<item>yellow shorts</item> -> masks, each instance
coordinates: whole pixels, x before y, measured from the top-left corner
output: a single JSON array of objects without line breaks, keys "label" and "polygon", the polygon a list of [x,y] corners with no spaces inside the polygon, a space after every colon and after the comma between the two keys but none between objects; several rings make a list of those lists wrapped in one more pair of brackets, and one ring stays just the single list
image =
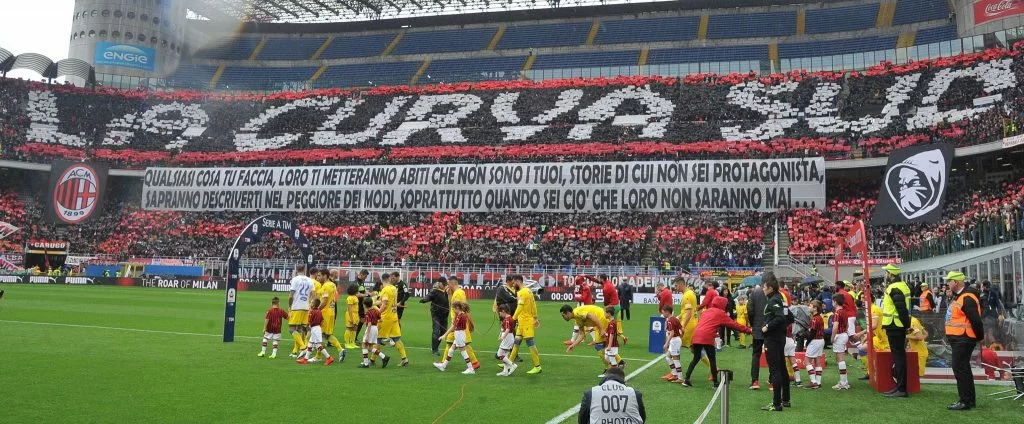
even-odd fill
[{"label": "yellow shorts", "polygon": [[518,320],[517,322],[516,337],[526,339],[535,337],[534,319],[529,320]]},{"label": "yellow shorts", "polygon": [[291,326],[308,325],[309,311],[307,310],[293,310],[289,312],[289,325]]},{"label": "yellow shorts", "polygon": [[692,327],[688,327],[684,329],[684,334],[682,338],[682,343],[683,347],[690,348],[692,345],[692,339],[697,325],[693,325]]},{"label": "yellow shorts", "polygon": [[358,314],[355,318],[355,321],[350,321],[350,319],[346,314],[345,322],[345,326],[348,327],[357,327],[359,324],[359,319]]},{"label": "yellow shorts", "polygon": [[399,322],[396,318],[395,320],[381,320],[378,326],[379,330],[378,334],[378,338],[382,338],[401,337],[401,330]]},{"label": "yellow shorts", "polygon": [[323,316],[323,321],[321,325],[322,329],[322,333],[326,335],[333,335],[335,330],[336,322],[336,317],[334,311],[326,312],[330,310],[329,308],[324,311]]}]

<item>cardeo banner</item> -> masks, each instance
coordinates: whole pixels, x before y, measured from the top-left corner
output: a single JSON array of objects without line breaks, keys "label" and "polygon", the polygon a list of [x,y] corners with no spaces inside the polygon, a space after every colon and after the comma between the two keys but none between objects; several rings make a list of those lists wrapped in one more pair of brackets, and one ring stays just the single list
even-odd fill
[{"label": "cardeo banner", "polygon": [[239,168],[148,168],[145,173],[142,204],[146,210],[213,211],[452,211],[477,212],[506,211],[572,213],[578,212],[665,211],[772,211],[791,207],[823,208],[825,201],[825,170],[823,157],[754,160],[654,161],[612,162],[455,164]]},{"label": "cardeo banner", "polygon": [[98,42],[96,45],[94,60],[96,66],[112,66],[132,68],[149,71],[153,71],[155,68],[156,54],[154,49],[142,46],[118,43],[104,42]]},{"label": "cardeo banner", "polygon": [[924,222],[934,223],[940,219],[945,199],[954,149],[952,145],[944,143],[914,146],[894,151],[890,154],[871,223],[871,225],[902,225]]},{"label": "cardeo banner", "polygon": [[80,224],[102,213],[103,197],[107,181],[107,166],[99,163],[75,162],[57,160],[51,164],[49,191],[47,198],[47,207],[44,215],[48,221],[63,224]]}]

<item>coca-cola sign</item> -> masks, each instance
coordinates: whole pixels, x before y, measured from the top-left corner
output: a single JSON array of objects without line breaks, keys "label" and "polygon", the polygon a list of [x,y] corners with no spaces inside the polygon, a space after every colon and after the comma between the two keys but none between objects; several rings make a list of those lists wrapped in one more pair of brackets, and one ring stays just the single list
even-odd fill
[{"label": "coca-cola sign", "polygon": [[979,25],[987,22],[1012,16],[1024,13],[1024,0],[981,0],[973,3],[975,25]]}]

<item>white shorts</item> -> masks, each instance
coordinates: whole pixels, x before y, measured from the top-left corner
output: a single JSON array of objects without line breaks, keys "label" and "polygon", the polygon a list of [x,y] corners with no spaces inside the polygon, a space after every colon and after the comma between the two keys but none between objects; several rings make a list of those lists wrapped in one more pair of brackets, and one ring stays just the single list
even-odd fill
[{"label": "white shorts", "polygon": [[811,340],[807,345],[805,354],[806,358],[817,358],[822,356],[824,345],[825,344],[823,339],[818,339],[814,340]]},{"label": "white shorts", "polygon": [[787,336],[784,348],[784,356],[791,357],[795,356],[796,350],[796,343],[794,338],[788,337]]},{"label": "white shorts", "polygon": [[263,338],[268,340],[279,341],[281,338],[281,333],[273,333],[265,332]]},{"label": "white shorts", "polygon": [[509,351],[513,348],[515,339],[514,332],[509,332],[500,342],[499,349]]},{"label": "white shorts", "polygon": [[682,341],[680,337],[674,337],[669,340],[668,354],[671,356],[679,356],[682,344]]},{"label": "white shorts", "polygon": [[849,340],[849,334],[841,333],[836,335],[835,336],[835,340],[832,345],[833,353],[846,353],[848,349],[847,345]]},{"label": "white shorts", "polygon": [[317,326],[311,327],[310,332],[309,344],[322,344],[323,340],[323,335],[321,326]]},{"label": "white shorts", "polygon": [[616,364],[615,356],[618,355],[618,347],[607,347],[605,350],[605,356],[608,362],[612,364]]},{"label": "white shorts", "polygon": [[462,348],[466,346],[466,330],[455,330],[454,333],[453,347]]},{"label": "white shorts", "polygon": [[363,343],[365,343],[373,345],[378,343],[378,328],[375,324],[367,327],[365,333],[364,331]]}]

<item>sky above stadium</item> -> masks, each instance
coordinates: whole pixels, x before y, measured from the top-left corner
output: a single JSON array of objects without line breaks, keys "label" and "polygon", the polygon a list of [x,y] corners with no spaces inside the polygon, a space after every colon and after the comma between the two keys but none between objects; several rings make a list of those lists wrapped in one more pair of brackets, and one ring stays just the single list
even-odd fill
[{"label": "sky above stadium", "polygon": [[[0,47],[5,49],[16,55],[24,53],[40,53],[55,61],[68,57],[69,40],[75,0],[5,0],[3,10],[0,14]],[[33,71],[17,70],[8,74],[9,77],[40,79]]]}]

